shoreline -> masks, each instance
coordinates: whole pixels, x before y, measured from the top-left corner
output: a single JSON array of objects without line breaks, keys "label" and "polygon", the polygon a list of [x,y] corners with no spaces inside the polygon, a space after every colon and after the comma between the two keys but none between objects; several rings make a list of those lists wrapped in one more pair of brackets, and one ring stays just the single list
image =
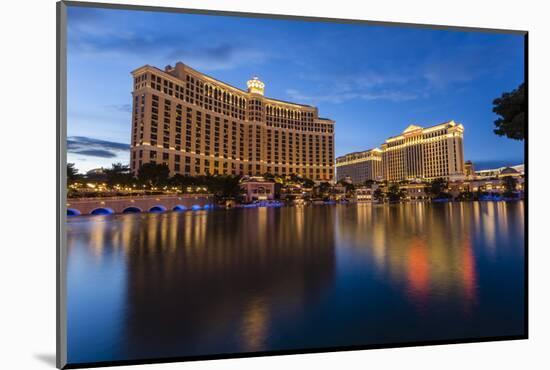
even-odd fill
[{"label": "shoreline", "polygon": [[149,211],[117,212],[102,214],[79,214],[67,215],[67,219],[71,219],[83,217],[100,216],[117,216],[133,214],[154,214],[177,213],[183,213],[205,211],[228,211],[242,209],[277,208],[299,208],[308,207],[331,206],[362,206],[367,205],[379,207],[384,206],[391,206],[413,204],[434,204],[477,203],[514,203],[526,200],[521,198],[519,199],[480,200],[452,200],[446,201],[420,200],[411,200],[395,202],[372,202],[368,201],[356,202],[345,202],[327,201],[317,202],[313,201],[300,204],[290,204],[280,201],[261,202],[251,203],[244,203],[229,207],[222,206],[214,204],[206,204],[203,206],[194,206],[186,208],[157,210]]}]

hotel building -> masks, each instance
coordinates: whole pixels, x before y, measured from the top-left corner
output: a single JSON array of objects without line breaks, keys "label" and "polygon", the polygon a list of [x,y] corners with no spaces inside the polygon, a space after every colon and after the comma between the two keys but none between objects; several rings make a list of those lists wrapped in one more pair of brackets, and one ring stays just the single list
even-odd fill
[{"label": "hotel building", "polygon": [[464,130],[463,125],[451,121],[431,127],[425,128],[411,124],[401,135],[388,138],[381,146],[382,154],[383,179],[390,181],[444,178],[451,180],[456,180],[464,178],[465,170],[464,166],[463,135]]},{"label": "hotel building", "polygon": [[377,148],[370,150],[352,153],[336,158],[336,180],[338,181],[350,178],[353,184],[361,184],[368,180],[381,180],[382,172],[382,151]]},{"label": "hotel building", "polygon": [[405,180],[428,180],[438,178],[445,178],[449,180],[456,180],[463,179],[465,175],[465,170],[463,146],[463,126],[452,121],[426,128],[414,125],[408,126],[402,134],[389,138],[381,145],[381,149],[374,149],[362,152],[352,153],[336,158],[337,179],[341,180],[349,175],[353,183],[362,183],[367,179],[376,180],[381,178],[391,182]]},{"label": "hotel building", "polygon": [[146,65],[131,72],[134,78],[131,144],[131,171],[136,174],[143,163],[165,163],[169,167],[171,175],[178,174],[197,176],[209,174],[258,175],[269,173],[277,175],[297,174],[313,180],[332,181],[334,168],[334,121],[319,117],[316,107],[277,100],[264,96],[264,84],[256,77],[248,81],[246,91],[217,80],[178,62],[174,67],[168,66],[163,70]]}]

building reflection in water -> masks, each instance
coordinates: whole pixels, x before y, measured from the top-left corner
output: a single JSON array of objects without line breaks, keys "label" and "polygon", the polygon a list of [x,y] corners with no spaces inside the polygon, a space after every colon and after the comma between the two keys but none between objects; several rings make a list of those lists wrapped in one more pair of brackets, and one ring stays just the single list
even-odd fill
[{"label": "building reflection in water", "polygon": [[253,210],[237,210],[230,212],[171,213],[134,217],[133,222],[143,224],[137,228],[148,230],[133,241],[127,264],[128,283],[127,294],[128,313],[125,324],[128,352],[145,357],[158,356],[179,356],[183,350],[187,354],[204,354],[205,350],[256,351],[267,350],[272,321],[282,320],[289,315],[301,315],[304,310],[303,306],[319,299],[326,287],[331,285],[334,272],[334,258],[333,213],[328,209],[322,214],[312,208],[286,208],[280,209],[261,208]]},{"label": "building reflection in water", "polygon": [[428,297],[428,292],[430,288],[430,263],[427,245],[423,239],[418,238],[412,239],[408,247],[408,254],[406,258],[407,264],[407,277],[410,295],[416,300],[423,301]]},{"label": "building reflection in water", "polygon": [[[456,294],[460,292],[460,302],[465,308],[465,314],[478,302],[478,275],[476,263],[476,254],[494,255],[498,240],[504,239],[520,227],[515,227],[519,220],[523,224],[522,203],[512,204],[487,202],[489,203],[462,203],[440,204],[418,203],[384,206],[365,204],[339,209],[337,240],[338,246],[352,249],[354,257],[372,261],[376,268],[380,279],[404,285],[410,301],[419,309],[435,296],[444,299],[451,296],[456,300]],[[472,241],[474,237],[481,240],[477,252]],[[514,240],[522,240],[523,234],[513,236]],[[514,229],[510,229],[509,225],[514,225]]]},{"label": "building reflection in water", "polygon": [[72,314],[70,357],[73,362],[181,356],[334,346],[519,334],[523,329],[523,203],[488,203],[479,203],[375,205],[367,204],[327,206],[268,208],[75,218],[68,223],[69,271],[69,310]]},{"label": "building reflection in water", "polygon": [[266,340],[268,332],[269,318],[269,307],[267,303],[264,299],[255,298],[250,301],[243,315],[242,332],[243,349],[247,352],[253,352],[267,349],[266,348]]}]

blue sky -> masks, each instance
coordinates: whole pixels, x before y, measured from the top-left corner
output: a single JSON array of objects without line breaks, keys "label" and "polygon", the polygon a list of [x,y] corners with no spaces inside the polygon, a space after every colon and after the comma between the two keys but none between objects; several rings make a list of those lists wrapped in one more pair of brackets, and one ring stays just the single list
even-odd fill
[{"label": "blue sky", "polygon": [[145,64],[160,67],[180,61],[202,72],[243,89],[250,76],[257,75],[266,85],[266,96],[318,106],[320,116],[336,120],[336,156],[379,146],[387,137],[399,134],[410,124],[429,126],[453,119],[465,125],[465,155],[480,168],[523,163],[523,143],[496,136],[493,132],[492,100],[504,92],[515,88],[524,80],[523,37],[518,35],[436,30],[387,26],[297,21],[68,7],[68,159],[83,171],[117,162],[128,163],[131,119],[131,71]]}]

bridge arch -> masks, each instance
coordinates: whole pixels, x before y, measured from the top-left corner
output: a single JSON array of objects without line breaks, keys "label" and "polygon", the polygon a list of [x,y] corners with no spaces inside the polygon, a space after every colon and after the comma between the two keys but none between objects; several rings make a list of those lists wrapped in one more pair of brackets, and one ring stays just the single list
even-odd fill
[{"label": "bridge arch", "polygon": [[149,212],[154,213],[159,213],[167,211],[166,207],[165,207],[161,205],[155,205],[149,209]]},{"label": "bridge arch", "polygon": [[194,210],[201,210],[202,208],[200,205],[196,204],[192,206],[191,209]]},{"label": "bridge arch", "polygon": [[91,215],[111,215],[115,213],[113,210],[113,209],[105,207],[101,207],[95,209],[90,212]]},{"label": "bridge arch", "polygon": [[71,208],[67,208],[67,216],[76,216],[81,215],[81,212],[77,209]]},{"label": "bridge arch", "polygon": [[128,206],[130,207],[127,207],[121,212],[125,214],[132,213],[141,213],[142,211],[143,210],[138,207],[132,206]]},{"label": "bridge arch", "polygon": [[172,208],[173,211],[183,211],[187,210],[187,207],[183,205],[177,205]]}]

